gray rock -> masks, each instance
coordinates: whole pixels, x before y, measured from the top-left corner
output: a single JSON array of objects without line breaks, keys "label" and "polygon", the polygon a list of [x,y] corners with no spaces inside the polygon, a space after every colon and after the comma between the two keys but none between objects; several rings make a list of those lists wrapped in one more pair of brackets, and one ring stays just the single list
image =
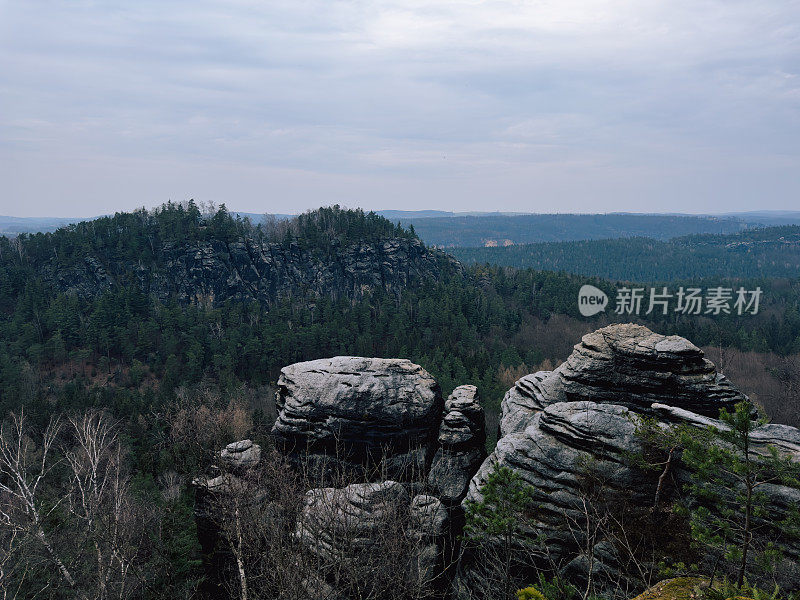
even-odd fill
[{"label": "gray rock", "polygon": [[255,466],[260,462],[261,456],[261,447],[257,444],[248,439],[228,444],[220,453],[220,460],[225,467],[230,470],[237,471],[250,468]]},{"label": "gray rock", "polygon": [[704,355],[701,350],[683,338],[657,334],[642,326],[631,324],[619,324],[606,327],[584,336],[568,359],[552,374],[559,379],[552,387],[551,400],[579,401],[584,400],[622,405],[643,412],[649,412],[652,403],[663,403],[710,417],[717,417],[721,408],[733,409],[736,403],[747,400],[746,396],[731,384]]},{"label": "gray rock", "polygon": [[446,540],[449,530],[449,520],[448,511],[439,499],[429,495],[418,495],[412,499],[410,507],[410,518],[406,535],[411,541],[412,561],[409,575],[411,587],[416,593],[414,597],[424,597],[438,583],[443,571],[443,558]]},{"label": "gray rock", "polygon": [[403,485],[393,480],[377,483],[352,484],[344,488],[317,488],[307,492],[295,535],[304,547],[322,561],[332,563],[358,560],[374,547],[379,547],[385,531],[407,512],[410,499]]},{"label": "gray rock", "polygon": [[463,499],[467,492],[470,480],[486,456],[485,447],[485,418],[483,409],[480,404],[476,387],[471,385],[463,385],[456,388],[446,401],[438,438],[440,446],[433,459],[427,479],[432,492],[448,506],[456,505]]},{"label": "gray rock", "polygon": [[184,303],[211,304],[228,300],[257,300],[269,305],[286,298],[306,297],[310,298],[353,299],[378,290],[397,293],[407,286],[438,280],[444,272],[461,270],[460,264],[446,254],[426,248],[419,240],[400,238],[371,243],[356,243],[344,246],[333,244],[328,252],[323,253],[301,248],[296,244],[266,243],[247,237],[229,243],[216,239],[177,244],[169,242],[153,246],[154,259],[150,262],[111,260],[104,256],[87,255],[83,264],[65,268],[54,258],[36,266],[46,280],[67,293],[89,298],[131,280],[136,281],[141,290],[161,300],[174,299]]},{"label": "gray rock", "polygon": [[550,395],[543,386],[552,381],[550,377],[553,371],[540,371],[535,373],[524,376],[515,382],[514,386],[505,395],[501,403],[500,437],[516,432],[524,431],[533,415],[542,410],[551,403]]},{"label": "gray rock", "polygon": [[565,362],[552,372],[544,371],[524,376],[505,394],[501,407],[500,437],[525,430],[534,415],[556,401],[589,401],[622,405],[643,413],[651,413],[651,404],[658,403],[680,408],[713,418],[717,417],[721,408],[733,409],[736,403],[747,400],[746,396],[727,380],[704,355],[702,351],[684,338],[657,334],[642,326],[631,324],[615,324],[585,335]]},{"label": "gray rock", "polygon": [[[542,567],[557,565],[563,575],[576,582],[587,573],[587,565],[591,564],[597,583],[604,581],[610,585],[630,584],[628,566],[616,552],[610,539],[588,539],[580,525],[586,521],[583,499],[599,490],[601,494],[594,501],[613,511],[624,504],[645,509],[652,504],[659,474],[640,470],[626,457],[643,449],[637,435],[635,414],[626,406],[580,401],[554,403],[533,415],[524,431],[511,433],[500,439],[494,452],[488,457],[472,480],[465,502],[482,500],[481,490],[496,466],[508,467],[518,474],[533,489],[535,510],[527,524],[530,540],[542,536],[547,550],[548,564]],[[800,462],[800,431],[792,427],[765,425],[754,432],[755,450],[766,453],[766,445],[771,444],[781,452]],[[724,427],[722,422],[682,409],[654,403],[648,413],[657,415],[663,426],[680,423],[701,427],[709,426]],[[462,568],[456,588],[480,595],[483,590],[477,589],[488,580],[480,574],[488,567],[473,559]],[[798,497],[798,490],[775,484],[764,488],[773,511],[787,510]],[[790,561],[800,561],[800,544],[790,543],[782,547]],[[685,482],[690,474],[677,466],[675,476],[678,482]],[[592,561],[587,554],[587,540],[594,541]]]},{"label": "gray rock", "polygon": [[440,427],[438,441],[444,447],[454,449],[460,447],[472,447],[485,444],[485,416],[478,397],[477,388],[473,385],[462,385],[455,388],[446,401],[444,407],[444,413]]},{"label": "gray rock", "polygon": [[[290,365],[282,369],[276,399],[279,414],[272,430],[277,446],[291,456],[324,469],[361,470],[366,478],[424,479],[426,466],[435,446],[443,404],[438,385],[423,368],[404,359],[335,357]],[[379,468],[380,472],[370,473],[372,467]]]}]

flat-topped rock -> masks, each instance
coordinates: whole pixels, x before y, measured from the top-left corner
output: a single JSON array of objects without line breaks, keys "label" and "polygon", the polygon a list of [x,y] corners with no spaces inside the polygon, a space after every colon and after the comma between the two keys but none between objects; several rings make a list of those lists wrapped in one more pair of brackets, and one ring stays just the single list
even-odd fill
[{"label": "flat-topped rock", "polygon": [[443,405],[440,389],[435,380],[421,367],[408,360],[341,356],[293,364],[283,368],[278,383],[276,402],[279,414],[272,430],[277,446],[288,454],[313,461],[326,460],[329,466],[348,468],[354,466],[366,467],[382,462],[385,476],[401,478],[424,477],[425,466],[435,447]]},{"label": "flat-topped rock", "polygon": [[716,418],[721,408],[733,409],[735,404],[748,398],[718,372],[712,362],[705,358],[701,350],[684,338],[657,334],[643,326],[631,324],[617,324],[600,329],[583,337],[570,356],[552,375],[558,379],[551,388],[551,400],[586,401],[613,403],[648,412],[651,405],[656,402],[678,407],[703,415]]},{"label": "flat-topped rock", "polygon": [[643,326],[632,324],[615,324],[585,335],[565,362],[553,371],[542,371],[521,377],[506,394],[502,402],[500,436],[524,431],[534,415],[552,403],[568,401],[591,401],[622,405],[640,412],[651,413],[653,403],[666,404],[716,419],[721,408],[733,410],[736,404],[748,398],[723,375],[718,373],[713,363],[704,357],[704,353],[689,341],[678,336],[665,336],[655,333]]}]

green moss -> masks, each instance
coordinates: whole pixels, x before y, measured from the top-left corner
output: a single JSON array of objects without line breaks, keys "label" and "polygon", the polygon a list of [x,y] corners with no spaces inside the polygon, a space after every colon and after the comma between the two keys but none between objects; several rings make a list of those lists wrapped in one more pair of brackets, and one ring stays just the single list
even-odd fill
[{"label": "green moss", "polygon": [[708,581],[704,578],[690,577],[681,577],[662,581],[644,592],[632,600],[693,600],[699,596],[695,591],[699,586],[707,585]]},{"label": "green moss", "polygon": [[517,600],[547,600],[545,596],[538,589],[533,586],[529,586],[522,589],[517,590],[516,595]]}]

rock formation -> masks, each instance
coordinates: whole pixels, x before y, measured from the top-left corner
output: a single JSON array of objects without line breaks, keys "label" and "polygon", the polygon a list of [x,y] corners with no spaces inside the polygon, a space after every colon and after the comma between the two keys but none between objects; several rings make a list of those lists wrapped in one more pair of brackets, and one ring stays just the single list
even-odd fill
[{"label": "rock formation", "polygon": [[320,488],[308,490],[295,535],[307,549],[323,561],[334,563],[357,560],[379,545],[391,526],[399,522],[402,514],[408,510],[410,499],[407,491],[401,483],[392,481],[374,483],[352,484],[343,488]]},{"label": "rock formation", "polygon": [[444,413],[439,431],[438,440],[440,446],[435,455],[428,476],[428,482],[433,494],[449,506],[460,503],[467,492],[470,480],[486,456],[485,447],[485,422],[484,411],[480,404],[476,387],[472,385],[463,385],[456,388],[448,398],[444,406]]},{"label": "rock formation", "polygon": [[423,479],[433,451],[442,410],[442,398],[438,385],[425,370],[407,360],[351,357],[335,357],[290,365],[281,370],[276,398],[279,414],[272,431],[278,447],[288,454],[316,469],[345,473],[361,470],[367,479]]},{"label": "rock formation", "polygon": [[192,482],[195,494],[194,515],[199,541],[203,551],[205,576],[200,591],[204,598],[227,598],[224,576],[232,559],[226,544],[222,543],[220,537],[220,523],[230,516],[225,514],[232,504],[231,500],[235,497],[237,504],[251,507],[266,506],[266,494],[249,476],[249,471],[257,466],[261,460],[261,447],[248,439],[231,443],[219,452],[219,465],[212,466],[213,476],[195,478]]},{"label": "rock formation", "polygon": [[428,495],[418,495],[413,498],[410,507],[410,521],[405,533],[411,542],[410,587],[419,592],[428,592],[435,588],[443,588],[445,583],[442,577],[444,570],[443,562],[449,538],[450,519],[446,507],[438,498]]},{"label": "rock formation", "polygon": [[555,402],[583,400],[625,406],[639,412],[648,413],[653,402],[672,405],[709,417],[717,417],[721,408],[732,409],[737,403],[748,399],[720,373],[698,348],[684,338],[657,334],[642,326],[633,324],[620,324],[606,327],[585,335],[565,362],[552,372],[540,372],[520,378],[504,398],[500,434],[504,435],[524,430],[534,414]]},{"label": "rock formation", "polygon": [[261,447],[250,440],[246,439],[241,441],[230,443],[220,452],[220,460],[227,469],[233,471],[238,472],[255,466],[261,461]]},{"label": "rock formation", "polygon": [[[695,427],[725,426],[711,416],[746,399],[690,342],[676,336],[663,337],[637,325],[614,325],[586,335],[566,362],[553,371],[522,377],[502,400],[501,439],[472,480],[465,502],[482,500],[481,489],[496,466],[509,467],[533,488],[535,510],[528,524],[530,541],[538,537],[543,545],[541,568],[555,570],[573,582],[585,582],[590,571],[595,584],[636,588],[633,558],[617,535],[606,530],[587,533],[587,506],[601,506],[606,519],[617,519],[620,527],[632,527],[633,516],[652,507],[659,473],[640,469],[630,456],[645,450],[636,431],[638,415],[653,416],[663,427],[680,423]],[[753,432],[754,451],[766,454],[768,445],[800,462],[800,430],[785,425],[765,425]],[[464,558],[454,587],[462,596],[481,595],[491,586],[481,555]],[[800,499],[800,491],[776,484],[764,488],[773,510],[779,513]],[[800,561],[800,544],[784,540],[782,549],[790,561]],[[683,467],[675,467],[671,491],[679,490],[690,474]],[[780,531],[775,531],[775,540],[782,540]]]},{"label": "rock formation", "polygon": [[[442,570],[442,559],[448,524],[448,512],[437,498],[421,494],[411,499],[403,484],[392,480],[376,483],[352,484],[343,488],[319,488],[307,492],[295,535],[305,549],[316,557],[319,567],[314,578],[340,589],[351,586],[362,590],[376,585],[389,587],[394,593],[402,594],[402,590],[414,590],[418,596],[433,589]],[[391,576],[395,581],[374,580],[382,573]]]},{"label": "rock formation", "polygon": [[427,248],[417,239],[398,238],[372,243],[356,243],[345,246],[333,244],[326,255],[315,253],[296,244],[265,243],[253,238],[242,238],[228,243],[217,239],[180,244],[166,242],[152,262],[146,265],[138,261],[122,261],[99,255],[87,255],[81,264],[64,266],[55,261],[40,266],[43,276],[61,291],[83,297],[90,297],[129,281],[135,281],[142,291],[163,301],[174,298],[181,302],[211,302],[228,300],[257,300],[269,305],[281,299],[308,295],[312,298],[359,298],[371,291],[381,290],[396,293],[408,285],[438,279],[446,269],[460,269],[460,265],[447,255]]}]

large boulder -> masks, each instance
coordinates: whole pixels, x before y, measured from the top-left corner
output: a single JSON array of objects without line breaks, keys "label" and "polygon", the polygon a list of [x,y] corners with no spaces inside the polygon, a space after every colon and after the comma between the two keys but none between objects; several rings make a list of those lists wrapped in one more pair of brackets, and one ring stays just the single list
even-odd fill
[{"label": "large boulder", "polygon": [[278,448],[295,459],[305,461],[307,466],[325,473],[357,472],[366,480],[382,479],[423,480],[435,446],[443,403],[438,383],[421,367],[405,359],[364,358],[343,356],[293,364],[282,369],[278,384],[276,402],[279,414],[272,430]]},{"label": "large boulder", "polygon": [[[648,514],[654,503],[660,471],[642,470],[632,456],[644,453],[645,447],[636,432],[638,420],[635,413],[624,406],[583,402],[556,402],[536,414],[524,432],[512,433],[502,438],[472,480],[466,501],[480,502],[483,498],[481,490],[496,467],[509,467],[531,486],[535,509],[526,524],[530,539],[539,538],[542,545],[541,568],[558,570],[561,576],[583,584],[590,570],[595,583],[602,586],[636,588],[637,582],[632,572],[643,558],[633,556],[622,543],[624,531],[630,543],[635,539],[635,527],[652,525]],[[753,453],[767,455],[769,445],[800,463],[800,430],[786,425],[765,425],[753,431]],[[711,426],[724,429],[723,422],[688,411],[656,404],[651,409],[662,417],[658,421],[661,426],[682,424],[697,428]],[[768,496],[768,509],[776,514],[786,513],[800,501],[800,490],[775,483],[765,486],[761,491]],[[483,573],[490,565],[482,564],[480,558],[472,557],[460,575],[459,586],[479,595],[489,583]],[[691,475],[681,465],[675,465],[674,482],[663,492],[665,500],[678,491]],[[789,562],[800,562],[800,543],[786,539],[782,543],[782,549]],[[667,551],[671,534],[662,526],[660,543]],[[783,540],[780,531],[774,530],[774,540]],[[602,527],[588,526],[589,522],[605,523]]]},{"label": "large boulder", "polygon": [[700,349],[684,338],[657,334],[643,326],[632,324],[615,324],[585,335],[565,362],[553,371],[535,373],[521,378],[503,399],[500,435],[523,431],[536,413],[552,403],[568,401],[588,401],[621,405],[643,413],[650,413],[653,402],[676,406],[704,416],[717,417],[721,408],[732,410],[737,403],[748,399],[724,375],[720,374]]},{"label": "large boulder", "polygon": [[307,492],[302,512],[297,525],[296,536],[303,546],[321,560],[332,564],[364,558],[373,549],[379,547],[384,536],[398,520],[399,516],[407,511],[411,499],[403,484],[393,481],[374,483],[352,484],[343,488],[316,488]]},{"label": "large boulder", "polygon": [[352,484],[343,488],[318,488],[307,492],[295,534],[302,547],[316,559],[315,577],[340,591],[370,589],[375,593],[384,588],[400,597],[425,597],[441,585],[443,553],[448,533],[448,511],[436,497],[419,494],[412,499],[403,484],[392,480],[376,483]]},{"label": "large boulder", "polygon": [[472,385],[463,385],[456,388],[445,402],[444,413],[439,431],[438,441],[440,445],[433,459],[428,476],[428,482],[433,494],[449,506],[460,503],[466,494],[472,477],[486,456],[485,445],[485,415],[479,401],[476,387]]}]

